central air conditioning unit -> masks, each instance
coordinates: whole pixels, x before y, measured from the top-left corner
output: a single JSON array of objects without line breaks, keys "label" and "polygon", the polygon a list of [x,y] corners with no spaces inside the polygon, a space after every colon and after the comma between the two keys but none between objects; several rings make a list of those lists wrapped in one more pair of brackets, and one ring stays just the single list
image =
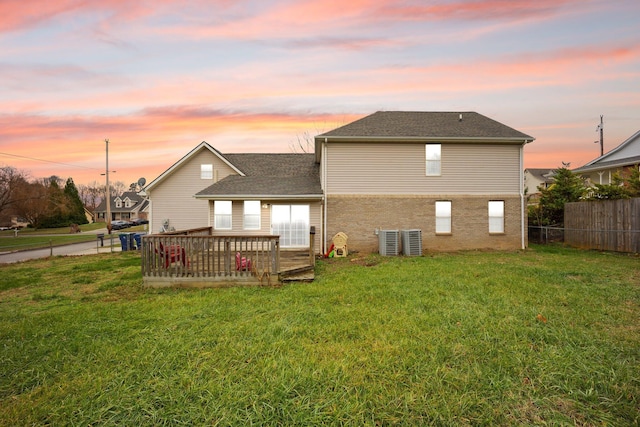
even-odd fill
[{"label": "central air conditioning unit", "polygon": [[379,237],[379,251],[380,255],[387,256],[397,256],[399,253],[399,230],[380,230],[378,235]]},{"label": "central air conditioning unit", "polygon": [[421,230],[417,229],[413,229],[411,230],[402,230],[401,234],[402,238],[402,251],[404,255],[411,256],[422,256],[422,241]]}]

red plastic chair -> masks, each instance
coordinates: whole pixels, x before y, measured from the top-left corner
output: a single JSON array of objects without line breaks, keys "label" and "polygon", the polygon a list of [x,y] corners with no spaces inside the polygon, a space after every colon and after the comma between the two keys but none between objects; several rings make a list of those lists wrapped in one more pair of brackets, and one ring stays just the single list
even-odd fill
[{"label": "red plastic chair", "polygon": [[160,244],[159,253],[160,257],[164,260],[164,265],[167,269],[172,263],[177,262],[181,262],[183,266],[187,266],[188,262],[186,258],[186,250],[179,245],[171,245],[165,248],[163,244]]},{"label": "red plastic chair", "polygon": [[241,256],[240,252],[236,252],[236,270],[239,271],[251,271],[251,260]]}]

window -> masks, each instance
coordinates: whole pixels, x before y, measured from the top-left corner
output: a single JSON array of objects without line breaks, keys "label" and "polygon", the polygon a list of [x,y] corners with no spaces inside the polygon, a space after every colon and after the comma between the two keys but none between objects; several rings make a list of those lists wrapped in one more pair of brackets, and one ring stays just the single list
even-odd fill
[{"label": "window", "polygon": [[489,233],[504,233],[504,201],[489,201],[488,204],[489,228]]},{"label": "window", "polygon": [[260,230],[260,224],[261,208],[260,201],[244,201],[244,229],[249,230]]},{"label": "window", "polygon": [[116,208],[122,208],[122,200],[119,198],[117,198],[115,202]]},{"label": "window", "polygon": [[214,201],[214,225],[215,229],[221,230],[228,230],[232,229],[232,201]]},{"label": "window", "polygon": [[436,230],[436,234],[441,234],[451,233],[451,201],[436,201],[435,204]]},{"label": "window", "polygon": [[441,144],[426,144],[426,176],[441,176]]},{"label": "window", "polygon": [[213,165],[211,164],[201,164],[201,179],[213,179]]}]

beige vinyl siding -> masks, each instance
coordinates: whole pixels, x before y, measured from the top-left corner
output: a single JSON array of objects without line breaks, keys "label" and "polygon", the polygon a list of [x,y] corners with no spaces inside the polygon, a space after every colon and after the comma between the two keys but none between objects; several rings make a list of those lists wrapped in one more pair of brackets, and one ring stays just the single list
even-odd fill
[{"label": "beige vinyl siding", "polygon": [[325,188],[326,194],[414,194],[418,195],[441,194],[519,194],[520,182],[520,145],[474,144],[442,144],[441,176],[426,176],[425,143],[334,143],[327,149],[327,174]]},{"label": "beige vinyl siding", "polygon": [[[231,174],[237,174],[230,167],[207,149],[203,149],[189,159],[171,174],[153,188],[149,195],[152,203],[151,226],[151,232],[159,232],[165,219],[169,219],[171,226],[178,230],[209,226],[209,210],[207,201],[195,199],[194,195],[215,182]],[[201,179],[201,164],[213,164],[213,179]]]},{"label": "beige vinyl siding", "polygon": [[[238,201],[234,200],[232,203],[232,230],[213,230],[214,235],[267,235],[271,234],[271,204],[308,204],[310,207],[310,226],[314,226],[316,230],[315,247],[316,253],[321,253],[322,233],[321,235],[322,225],[322,204],[318,201],[298,201],[282,200],[265,202],[261,202],[261,230],[245,230],[243,227],[243,201]],[[210,224],[214,224],[214,214],[213,201],[209,201],[210,205]],[[264,207],[265,203],[268,206]]]}]

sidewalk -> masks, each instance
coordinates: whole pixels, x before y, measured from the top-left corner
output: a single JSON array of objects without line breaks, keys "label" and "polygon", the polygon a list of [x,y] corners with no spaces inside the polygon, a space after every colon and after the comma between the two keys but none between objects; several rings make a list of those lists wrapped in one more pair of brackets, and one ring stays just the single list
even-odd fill
[{"label": "sidewalk", "polygon": [[70,253],[67,255],[72,256],[89,255],[101,253],[122,252],[122,247],[120,241],[116,244],[114,238],[114,244],[110,247],[107,239],[105,237],[105,246],[101,247],[99,243],[93,248],[89,249],[85,249],[75,252]]}]

